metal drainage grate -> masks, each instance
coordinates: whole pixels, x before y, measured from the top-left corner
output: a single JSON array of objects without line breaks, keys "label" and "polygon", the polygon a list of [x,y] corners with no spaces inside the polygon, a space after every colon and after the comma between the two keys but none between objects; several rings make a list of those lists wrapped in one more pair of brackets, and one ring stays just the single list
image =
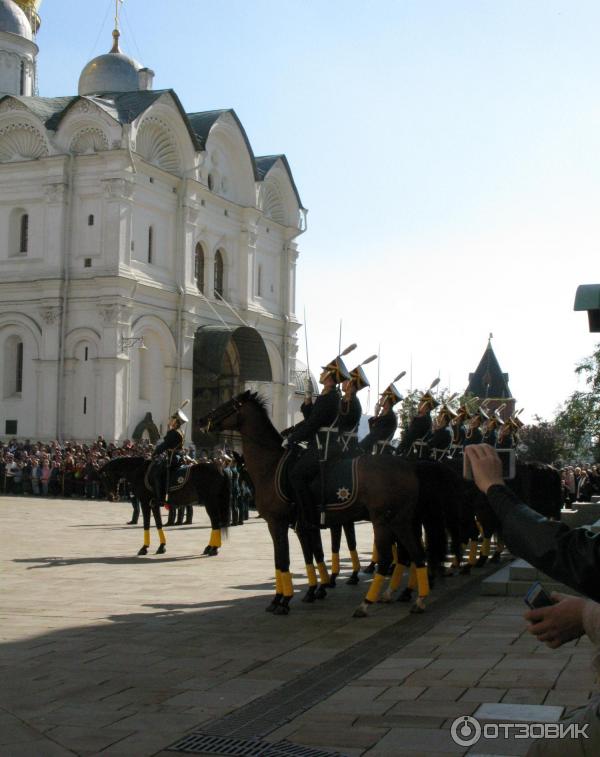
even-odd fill
[{"label": "metal drainage grate", "polygon": [[258,739],[240,739],[206,735],[201,733],[194,733],[188,735],[169,747],[167,751],[172,751],[195,754],[229,755],[233,757],[344,757],[338,752],[324,751],[298,745],[283,741],[276,743],[265,742]]}]

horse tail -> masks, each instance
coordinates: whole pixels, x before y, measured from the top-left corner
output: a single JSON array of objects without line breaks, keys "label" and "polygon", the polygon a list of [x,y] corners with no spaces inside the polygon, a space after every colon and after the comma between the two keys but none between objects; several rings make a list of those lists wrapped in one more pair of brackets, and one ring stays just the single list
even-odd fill
[{"label": "horse tail", "polygon": [[419,493],[417,514],[420,519],[424,529],[427,543],[427,557],[431,567],[441,566],[445,560],[447,549],[447,528],[454,533],[460,526],[460,479],[452,469],[441,463],[426,461],[417,461],[416,466],[416,471],[419,484]]}]

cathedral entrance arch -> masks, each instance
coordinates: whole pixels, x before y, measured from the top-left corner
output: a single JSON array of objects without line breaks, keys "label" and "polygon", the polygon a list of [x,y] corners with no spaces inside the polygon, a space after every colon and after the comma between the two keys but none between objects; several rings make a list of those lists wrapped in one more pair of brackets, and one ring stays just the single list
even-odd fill
[{"label": "cathedral entrance arch", "polygon": [[230,330],[220,326],[203,326],[196,331],[194,342],[193,369],[192,439],[197,448],[205,448],[209,450],[216,445],[231,440],[230,435],[202,433],[195,422],[221,404],[245,389],[248,382],[272,382],[271,366],[266,346],[260,334],[254,328],[243,326]]}]

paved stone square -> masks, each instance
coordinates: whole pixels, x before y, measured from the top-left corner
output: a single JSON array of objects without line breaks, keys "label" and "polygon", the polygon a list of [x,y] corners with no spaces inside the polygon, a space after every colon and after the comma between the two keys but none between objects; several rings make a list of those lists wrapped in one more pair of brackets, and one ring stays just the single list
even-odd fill
[{"label": "paved stone square", "polygon": [[[0,597],[0,754],[5,757],[103,754],[119,756],[174,755],[167,748],[189,733],[203,730],[231,713],[275,701],[285,707],[289,687],[322,670],[333,678],[339,662],[340,679],[325,696],[318,691],[298,709],[290,699],[288,716],[263,739],[274,744],[282,740],[353,756],[459,755],[468,751],[452,742],[449,729],[455,717],[473,714],[483,703],[573,706],[586,702],[593,688],[589,644],[586,639],[551,652],[525,632],[522,599],[460,594],[436,621],[446,592],[475,584],[479,578],[453,577],[435,586],[429,614],[409,617],[407,604],[375,605],[370,619],[352,619],[352,612],[366,591],[367,576],[354,588],[341,581],[325,600],[309,606],[299,601],[306,583],[300,551],[291,532],[292,563],[297,591],[289,617],[274,617],[263,611],[273,591],[272,547],[264,521],[253,517],[242,527],[232,528],[218,558],[201,557],[211,529],[203,511],[196,508],[194,525],[167,529],[167,555],[135,556],[142,541],[142,528],[125,525],[132,508],[126,503],[1,497],[0,502],[2,591]],[[524,754],[527,743],[478,744],[470,750],[479,754]],[[397,631],[398,639],[374,665],[360,657]],[[359,551],[365,564],[370,556],[370,526],[359,525]],[[342,572],[349,573],[349,558],[342,547]],[[153,531],[152,553],[158,543]]]}]

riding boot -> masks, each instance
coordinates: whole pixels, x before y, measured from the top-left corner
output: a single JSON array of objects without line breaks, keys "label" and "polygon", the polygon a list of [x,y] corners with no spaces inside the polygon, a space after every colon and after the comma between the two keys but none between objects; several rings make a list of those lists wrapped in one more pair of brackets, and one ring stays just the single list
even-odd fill
[{"label": "riding boot", "polygon": [[177,506],[176,510],[177,512],[177,517],[175,526],[176,525],[182,525],[184,521],[185,511],[185,510],[184,506]]},{"label": "riding boot", "polygon": [[191,505],[186,505],[185,508],[185,524],[188,525],[192,524],[193,520],[193,506]]}]

